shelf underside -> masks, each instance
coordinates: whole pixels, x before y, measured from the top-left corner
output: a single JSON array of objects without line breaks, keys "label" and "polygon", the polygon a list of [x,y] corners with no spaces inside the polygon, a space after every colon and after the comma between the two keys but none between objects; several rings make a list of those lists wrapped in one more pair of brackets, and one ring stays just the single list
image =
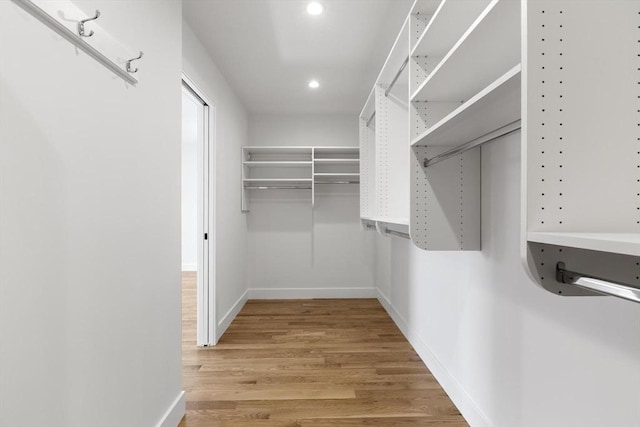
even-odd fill
[{"label": "shelf underside", "polygon": [[527,237],[528,241],[547,244],[577,248],[619,254],[635,256],[640,256],[640,232],[636,233],[589,233],[567,232],[528,232]]}]

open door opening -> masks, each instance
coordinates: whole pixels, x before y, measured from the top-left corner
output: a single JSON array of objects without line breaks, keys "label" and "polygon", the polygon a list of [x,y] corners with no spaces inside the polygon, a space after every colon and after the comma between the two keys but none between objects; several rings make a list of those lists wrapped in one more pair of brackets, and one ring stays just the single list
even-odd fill
[{"label": "open door opening", "polygon": [[[210,170],[213,141],[213,108],[186,77],[183,77],[182,92],[182,198],[181,202],[182,216],[182,257],[183,287],[195,285],[196,313],[182,313],[185,321],[196,320],[196,341],[198,346],[207,346],[216,344],[216,322],[214,298],[215,292],[213,254],[215,231],[211,226],[214,222],[212,215],[212,175]],[[185,296],[190,294],[182,292]]]}]

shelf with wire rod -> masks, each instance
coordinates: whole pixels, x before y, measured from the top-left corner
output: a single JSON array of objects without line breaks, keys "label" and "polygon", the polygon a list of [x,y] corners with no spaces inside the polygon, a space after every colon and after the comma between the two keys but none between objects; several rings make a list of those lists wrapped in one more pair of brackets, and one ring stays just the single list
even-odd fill
[{"label": "shelf with wire rod", "polygon": [[520,120],[520,92],[521,68],[519,64],[506,73],[421,134],[412,141],[412,146],[449,146],[460,145]]},{"label": "shelf with wire rod", "polygon": [[[249,195],[261,192],[255,190],[311,190],[311,204],[315,204],[316,185],[329,184],[354,184],[359,182],[359,147],[347,146],[244,146],[242,150],[242,211],[248,213]],[[293,200],[300,197],[300,192],[293,191],[289,193],[277,192],[279,201]],[[322,195],[330,194],[335,189],[329,188]]]}]

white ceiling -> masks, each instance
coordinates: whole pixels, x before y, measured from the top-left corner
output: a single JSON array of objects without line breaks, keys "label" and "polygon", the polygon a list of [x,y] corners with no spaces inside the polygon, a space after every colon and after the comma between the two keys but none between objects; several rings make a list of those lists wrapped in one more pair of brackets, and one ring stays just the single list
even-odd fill
[{"label": "white ceiling", "polygon": [[[307,0],[184,0],[183,14],[249,112],[254,113],[358,113],[362,108],[379,72],[408,13],[412,0],[322,0],[326,10],[321,16],[312,16],[306,13]],[[313,91],[306,86],[310,79],[317,79],[322,86]]]}]

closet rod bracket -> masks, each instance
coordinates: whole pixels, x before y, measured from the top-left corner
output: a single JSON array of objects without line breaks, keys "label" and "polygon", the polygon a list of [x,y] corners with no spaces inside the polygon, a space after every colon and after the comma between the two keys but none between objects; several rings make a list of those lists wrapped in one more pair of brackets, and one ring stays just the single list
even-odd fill
[{"label": "closet rod bracket", "polygon": [[577,286],[600,294],[613,296],[635,302],[640,303],[640,288],[636,288],[629,286],[593,277],[576,272],[566,270],[564,261],[556,263],[556,280],[561,283]]}]

